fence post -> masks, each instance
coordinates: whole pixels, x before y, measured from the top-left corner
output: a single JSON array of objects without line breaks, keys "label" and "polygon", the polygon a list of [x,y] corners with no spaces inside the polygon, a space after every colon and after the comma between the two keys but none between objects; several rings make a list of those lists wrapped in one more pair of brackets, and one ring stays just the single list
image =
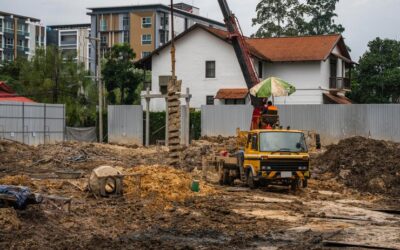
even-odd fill
[{"label": "fence post", "polygon": [[22,104],[22,140],[24,144],[25,142],[25,116],[24,118],[25,114],[25,106],[23,101]]},{"label": "fence post", "polygon": [[146,90],[147,97],[145,98],[146,100],[146,131],[145,142],[145,146],[147,147],[149,146],[150,136],[150,96],[149,98],[150,93],[150,89],[148,87]]},{"label": "fence post", "polygon": [[46,111],[46,104],[44,104],[43,109],[44,107],[44,111],[43,114],[44,112],[43,127],[43,141],[45,145],[46,143],[46,114],[47,116]]},{"label": "fence post", "polygon": [[186,88],[186,99],[185,97],[186,103],[186,113],[185,130],[186,128],[185,135],[185,145],[188,146],[189,146],[190,142],[190,107],[190,92],[189,88]]}]

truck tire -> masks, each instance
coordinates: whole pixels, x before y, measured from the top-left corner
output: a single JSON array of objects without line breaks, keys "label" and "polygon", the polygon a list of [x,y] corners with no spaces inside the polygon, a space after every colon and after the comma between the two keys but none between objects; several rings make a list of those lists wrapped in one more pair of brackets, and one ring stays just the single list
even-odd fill
[{"label": "truck tire", "polygon": [[257,188],[257,183],[254,179],[253,173],[251,169],[249,172],[248,170],[247,180],[247,184],[250,189],[253,189]]},{"label": "truck tire", "polygon": [[290,186],[292,191],[297,191],[299,189],[300,185],[300,181],[299,179],[295,179],[291,181]]},{"label": "truck tire", "polygon": [[224,169],[223,172],[223,185],[231,185],[231,179],[230,174],[228,169]]}]

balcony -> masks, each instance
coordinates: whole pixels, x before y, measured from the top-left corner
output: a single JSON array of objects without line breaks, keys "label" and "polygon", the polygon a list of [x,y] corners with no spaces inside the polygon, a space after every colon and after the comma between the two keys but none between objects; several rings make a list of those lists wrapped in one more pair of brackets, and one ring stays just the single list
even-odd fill
[{"label": "balcony", "polygon": [[31,36],[30,35],[30,33],[28,32],[26,32],[22,30],[19,30],[17,31],[18,35],[24,36],[27,37]]},{"label": "balcony", "polygon": [[329,88],[332,90],[350,90],[351,88],[351,82],[350,78],[336,77],[331,77],[330,79]]},{"label": "balcony", "polygon": [[29,52],[29,48],[24,46],[17,46],[17,50],[20,52]]},{"label": "balcony", "polygon": [[13,34],[14,34],[14,29],[10,28],[5,28],[4,32],[6,33]]},{"label": "balcony", "polygon": [[14,45],[12,44],[5,44],[5,47],[3,48],[8,49],[14,49]]}]

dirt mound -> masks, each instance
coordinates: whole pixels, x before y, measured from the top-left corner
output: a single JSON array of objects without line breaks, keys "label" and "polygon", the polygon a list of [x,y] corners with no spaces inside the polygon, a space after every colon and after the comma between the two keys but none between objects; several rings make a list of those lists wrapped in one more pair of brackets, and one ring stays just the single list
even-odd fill
[{"label": "dirt mound", "polygon": [[[191,190],[192,181],[196,178],[188,173],[171,167],[154,165],[155,166],[140,166],[133,168],[121,170],[126,174],[142,174],[141,187],[141,191],[140,191],[142,198],[155,200],[160,203],[177,202],[183,202],[188,199],[198,196],[212,195],[216,193],[216,189],[201,181],[200,184],[200,192],[196,193]],[[126,177],[124,183],[124,191],[129,198],[129,195],[137,192],[137,186],[135,181],[135,177]]]},{"label": "dirt mound", "polygon": [[77,142],[66,142],[51,144],[40,145],[35,147],[21,144],[17,142],[0,140],[0,176],[25,173],[28,174],[41,174],[52,173],[58,170],[81,170],[86,173],[90,173],[91,170],[101,165],[121,166],[128,167],[135,165],[148,165],[159,164],[163,162],[167,155],[167,149],[162,147],[154,147],[148,148],[133,146],[129,147],[125,146],[105,144]]},{"label": "dirt mound", "polygon": [[400,196],[400,144],[391,142],[369,139],[361,137],[354,137],[340,141],[337,145],[328,146],[326,152],[316,157],[313,161],[314,168],[324,174],[331,174],[347,186],[351,187],[363,192],[386,194],[396,196]]},{"label": "dirt mound", "polygon": [[1,231],[11,231],[20,229],[21,225],[21,223],[17,216],[17,215],[16,211],[12,208],[0,208],[0,225]]}]

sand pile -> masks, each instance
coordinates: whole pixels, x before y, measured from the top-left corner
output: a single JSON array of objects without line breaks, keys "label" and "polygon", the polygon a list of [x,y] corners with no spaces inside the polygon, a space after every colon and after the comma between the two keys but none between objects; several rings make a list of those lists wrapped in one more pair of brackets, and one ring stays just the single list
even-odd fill
[{"label": "sand pile", "polygon": [[[197,196],[204,196],[216,194],[216,190],[212,187],[201,181],[200,184],[200,192],[196,193],[190,189],[194,177],[187,172],[170,167],[155,165],[153,166],[141,166],[123,170],[124,174],[142,174],[141,189],[141,194],[142,198],[162,200],[168,202],[183,202],[188,199]],[[137,187],[135,181],[135,177],[125,177],[124,186],[124,192],[128,195],[137,192]]]},{"label": "sand pile", "polygon": [[367,192],[385,194],[396,196],[400,196],[400,144],[391,142],[369,139],[361,137],[354,137],[340,141],[337,145],[328,146],[327,150],[324,154],[320,155],[313,160],[313,165],[317,171],[327,174],[331,173],[336,178],[347,186],[351,187],[363,192]]}]

